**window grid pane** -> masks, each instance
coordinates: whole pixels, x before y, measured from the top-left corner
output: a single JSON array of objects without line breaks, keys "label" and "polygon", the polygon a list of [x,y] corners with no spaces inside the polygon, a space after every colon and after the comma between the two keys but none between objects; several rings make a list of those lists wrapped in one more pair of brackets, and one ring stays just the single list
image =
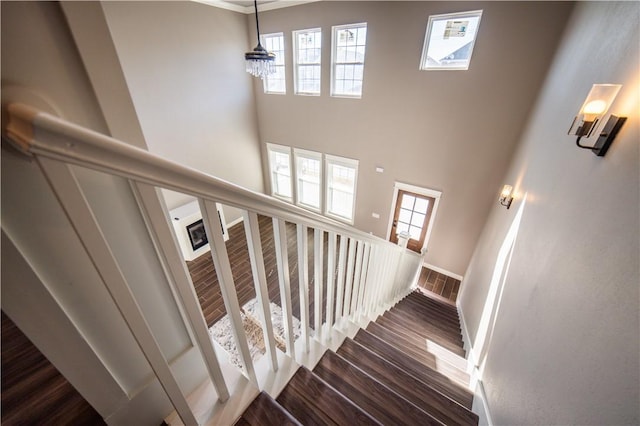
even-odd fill
[{"label": "window grid pane", "polygon": [[276,34],[268,34],[262,36],[262,42],[267,51],[272,52],[276,55],[275,63],[276,73],[266,76],[263,81],[264,91],[266,93],[275,93],[282,94],[286,93],[285,69],[284,54],[284,37],[282,33],[278,33]]},{"label": "window grid pane", "polygon": [[334,27],[333,42],[333,58],[332,95],[361,97],[362,91],[367,27],[365,23],[350,26]]},{"label": "window grid pane", "polygon": [[269,155],[272,178],[272,187],[273,194],[290,199],[292,195],[291,182],[291,178],[290,155],[286,153],[272,150],[270,150],[270,155]]},{"label": "window grid pane", "polygon": [[294,31],[294,38],[295,74],[295,84],[296,94],[320,94],[321,56],[321,29]]},{"label": "window grid pane", "polygon": [[353,209],[355,198],[356,168],[345,165],[328,162],[327,171],[327,212],[334,215],[342,217],[349,220],[353,220]]},{"label": "window grid pane", "polygon": [[296,167],[297,179],[298,203],[311,207],[315,209],[320,209],[321,159],[306,157],[297,153]]}]

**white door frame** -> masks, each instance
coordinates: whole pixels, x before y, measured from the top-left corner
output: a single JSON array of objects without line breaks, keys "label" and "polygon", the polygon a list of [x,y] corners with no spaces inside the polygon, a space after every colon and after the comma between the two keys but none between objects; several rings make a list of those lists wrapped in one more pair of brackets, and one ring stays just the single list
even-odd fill
[{"label": "white door frame", "polygon": [[399,190],[403,190],[430,197],[435,199],[435,201],[429,221],[422,249],[423,250],[427,248],[437,211],[442,192],[427,188],[420,187],[413,185],[395,181],[393,194],[391,202],[391,207],[386,235],[387,240],[389,240],[391,236],[394,212],[395,212],[397,199]]}]

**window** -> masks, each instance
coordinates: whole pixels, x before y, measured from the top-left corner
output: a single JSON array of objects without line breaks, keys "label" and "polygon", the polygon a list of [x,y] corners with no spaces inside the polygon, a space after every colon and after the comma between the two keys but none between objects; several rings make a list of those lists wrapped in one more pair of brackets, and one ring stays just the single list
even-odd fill
[{"label": "window", "polygon": [[332,68],[331,91],[331,96],[339,96],[361,98],[362,92],[367,26],[367,23],[333,26],[332,43]]},{"label": "window", "polygon": [[355,204],[357,172],[358,161],[329,155],[326,155],[326,201],[325,214],[353,223]]},{"label": "window", "polygon": [[430,16],[427,27],[420,66],[420,70],[468,70],[482,12],[478,11]]},{"label": "window", "polygon": [[272,52],[276,55],[275,62],[276,73],[266,76],[263,81],[265,93],[280,94],[286,94],[285,69],[284,54],[285,54],[283,33],[275,33],[273,34],[267,34],[262,36],[262,43],[267,51]]},{"label": "window", "polygon": [[321,212],[322,154],[315,152],[298,149],[294,149],[294,158],[296,174],[296,185],[297,193],[296,204]]},{"label": "window", "polygon": [[291,162],[290,148],[288,147],[272,144],[267,144],[270,174],[271,174],[271,194],[292,201]]},{"label": "window", "polygon": [[321,75],[321,29],[314,29],[302,30],[293,32],[294,65],[294,88],[296,94],[316,95],[320,95]]}]

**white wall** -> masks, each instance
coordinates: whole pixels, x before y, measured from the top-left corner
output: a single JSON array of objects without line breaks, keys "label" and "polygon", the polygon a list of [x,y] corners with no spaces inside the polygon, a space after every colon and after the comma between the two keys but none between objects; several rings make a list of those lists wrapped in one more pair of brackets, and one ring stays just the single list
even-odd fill
[{"label": "white wall", "polygon": [[[260,147],[258,143],[255,106],[251,76],[244,71],[244,53],[249,47],[245,15],[193,2],[143,2],[104,2],[102,6],[109,29],[148,148],[152,152],[172,160],[260,192],[264,191]],[[166,192],[167,207],[172,210],[190,200],[176,193]],[[238,212],[227,209],[226,220],[231,221],[240,216]]]},{"label": "white wall", "polygon": [[[640,221],[639,178],[640,42],[638,38],[640,6],[637,2],[579,2],[573,14],[558,52],[504,182],[514,184],[517,196],[511,208],[507,211],[494,200],[490,216],[466,273],[459,302],[479,362],[490,411],[495,424],[638,424],[640,420],[639,297]],[[619,83],[624,85],[610,112],[630,117],[607,154],[601,158],[575,146],[575,138],[567,135],[567,129],[593,83]],[[504,283],[493,308],[494,326],[489,326],[484,353],[477,347],[485,328],[479,327],[500,247],[526,193],[527,199]],[[594,143],[594,137],[582,143]]]},{"label": "white wall", "polygon": [[[264,95],[260,81],[255,82],[261,141],[293,146],[360,160],[355,226],[385,238],[394,185],[397,181],[442,191],[426,262],[459,275],[464,273],[495,196],[500,190],[505,170],[551,59],[571,7],[570,3],[548,2],[315,2],[314,3],[260,13],[261,33],[285,32],[287,95]],[[474,10],[484,10],[469,71],[418,71],[428,15]],[[368,35],[362,100],[329,97],[331,25],[368,22]],[[322,95],[318,96],[293,96],[291,30],[321,27],[323,32]],[[384,174],[375,173],[375,166],[384,166]],[[372,218],[371,212],[380,213],[380,219]]]}]

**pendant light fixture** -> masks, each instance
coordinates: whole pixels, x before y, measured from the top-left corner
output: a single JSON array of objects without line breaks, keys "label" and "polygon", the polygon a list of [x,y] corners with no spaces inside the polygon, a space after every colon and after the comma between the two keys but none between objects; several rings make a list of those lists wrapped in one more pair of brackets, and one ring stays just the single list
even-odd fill
[{"label": "pendant light fixture", "polygon": [[257,0],[254,0],[254,4],[256,21],[256,26],[258,43],[256,47],[250,52],[245,53],[246,67],[246,71],[252,75],[259,78],[264,79],[265,76],[275,72],[275,54],[266,50],[261,44],[258,17]]}]

